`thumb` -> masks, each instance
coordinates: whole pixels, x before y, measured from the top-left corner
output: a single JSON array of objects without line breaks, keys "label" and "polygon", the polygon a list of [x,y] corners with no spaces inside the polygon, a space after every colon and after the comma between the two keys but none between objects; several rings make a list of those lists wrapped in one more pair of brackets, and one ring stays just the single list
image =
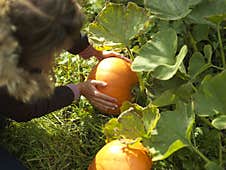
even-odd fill
[{"label": "thumb", "polygon": [[95,86],[103,87],[107,86],[107,83],[103,81],[95,80],[91,80],[90,83]]}]

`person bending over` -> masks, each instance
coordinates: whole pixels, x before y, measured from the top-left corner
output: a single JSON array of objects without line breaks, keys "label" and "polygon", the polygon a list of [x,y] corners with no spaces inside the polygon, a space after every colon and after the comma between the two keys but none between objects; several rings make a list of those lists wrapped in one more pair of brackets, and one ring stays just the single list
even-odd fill
[{"label": "person bending over", "polygon": [[[97,108],[112,109],[117,109],[116,99],[99,92],[96,87],[108,85],[104,82],[93,80],[89,80],[75,84],[67,84],[62,86],[54,87],[54,82],[50,81],[52,74],[53,64],[55,56],[64,50],[66,50],[73,54],[79,54],[82,58],[87,59],[94,55],[99,60],[111,56],[121,57],[121,55],[112,51],[98,51],[89,43],[87,35],[81,33],[84,17],[77,2],[73,0],[2,0],[0,3],[1,12],[0,10],[0,116],[12,119],[18,122],[24,122],[47,114],[69,105],[74,101],[79,99],[81,94],[88,99],[91,104]],[[13,158],[4,151],[0,149],[0,162],[6,166],[18,166],[16,169],[20,169],[17,161],[13,162]],[[7,161],[12,163],[6,163]]]}]

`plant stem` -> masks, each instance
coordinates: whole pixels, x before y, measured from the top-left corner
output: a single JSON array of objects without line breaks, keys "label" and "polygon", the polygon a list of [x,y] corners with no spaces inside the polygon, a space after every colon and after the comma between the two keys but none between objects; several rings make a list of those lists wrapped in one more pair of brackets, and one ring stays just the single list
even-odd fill
[{"label": "plant stem", "polygon": [[210,127],[213,128],[213,125],[204,117],[200,117],[200,119]]},{"label": "plant stem", "polygon": [[198,49],[196,45],[196,42],[192,35],[190,31],[188,31],[188,35],[190,39],[191,44],[194,50],[194,52],[198,52]]},{"label": "plant stem", "polygon": [[135,57],[133,55],[129,47],[126,47],[127,50],[131,60],[133,61]]},{"label": "plant stem", "polygon": [[142,78],[142,74],[141,73],[137,73],[138,77],[139,85],[140,91],[143,96],[144,93],[144,83]]},{"label": "plant stem", "polygon": [[218,22],[217,27],[217,31],[218,39],[220,47],[220,51],[222,60],[223,68],[226,68],[225,57],[223,47],[221,36],[220,31],[220,25]]},{"label": "plant stem", "polygon": [[203,65],[193,77],[192,76],[191,82],[194,82],[197,77],[206,70],[212,66],[213,65],[206,63],[208,64]]},{"label": "plant stem", "polygon": [[210,66],[212,67],[219,70],[223,71],[224,69],[224,68],[213,65]]},{"label": "plant stem", "polygon": [[205,162],[210,162],[210,160],[202,153],[195,147],[192,145],[191,144],[191,148],[202,158]]},{"label": "plant stem", "polygon": [[[144,85],[144,83],[142,77],[142,73],[139,72],[137,73],[138,77],[140,91],[143,96],[144,93],[144,88],[145,90]],[[133,55],[129,47],[126,47],[131,60],[133,61],[135,57]]]},{"label": "plant stem", "polygon": [[221,136],[221,132],[218,133],[219,143],[219,164],[221,167],[223,163],[222,154],[222,143]]},{"label": "plant stem", "polygon": [[[195,110],[194,101],[191,101],[191,111],[194,115],[194,118],[193,127],[195,126],[194,124],[196,123],[195,120],[195,115],[196,117]],[[194,132],[194,128],[193,128],[192,129],[192,134],[191,132],[192,138],[192,140],[195,147],[197,146],[197,145]],[[193,84],[192,85],[193,87]]]}]

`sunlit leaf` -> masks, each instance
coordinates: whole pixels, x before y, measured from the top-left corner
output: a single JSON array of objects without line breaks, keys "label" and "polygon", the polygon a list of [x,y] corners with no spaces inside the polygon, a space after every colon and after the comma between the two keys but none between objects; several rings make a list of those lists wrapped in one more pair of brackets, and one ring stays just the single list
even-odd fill
[{"label": "sunlit leaf", "polygon": [[89,32],[99,38],[101,38],[107,41],[116,43],[120,43],[126,46],[129,44],[129,40],[139,33],[141,30],[145,28],[145,26],[149,20],[149,13],[143,8],[138,6],[134,3],[130,2],[127,6],[125,6],[121,4],[107,3],[107,4],[104,9],[100,12],[95,21],[89,25]]},{"label": "sunlit leaf", "polygon": [[124,138],[135,139],[141,137],[145,134],[145,131],[144,126],[142,121],[142,117],[134,111],[133,110],[129,110],[124,112],[118,117],[118,121],[121,126],[120,127],[120,131],[119,131],[121,136],[126,137]]},{"label": "sunlit leaf", "polygon": [[125,4],[129,2],[133,2],[139,5],[143,5],[144,1],[143,3],[143,0],[111,0],[111,2],[120,3],[125,3]]},{"label": "sunlit leaf", "polygon": [[[131,104],[129,108],[120,114],[120,115],[117,119],[115,118],[108,120],[110,121],[105,124],[104,130],[103,128],[104,133],[108,140],[111,140],[117,138],[124,138],[135,139],[145,137],[145,138],[150,137],[150,136],[152,132],[155,128],[160,117],[158,108],[157,107],[150,105],[146,107],[143,108],[141,112],[140,107],[136,107],[136,105]],[[125,107],[129,106],[128,102]],[[140,109],[136,111],[136,108]]]},{"label": "sunlit leaf", "polygon": [[150,151],[153,157],[153,161],[162,160],[166,158],[176,151],[182,148],[190,145],[190,137],[191,131],[194,121],[194,116],[187,105],[181,103],[175,111],[170,111],[162,112],[161,114],[161,118],[158,123],[157,126],[156,131],[157,129],[157,134],[152,136],[150,139],[146,139],[143,143],[147,146],[151,147]]},{"label": "sunlit leaf", "polygon": [[198,115],[203,116],[210,116],[221,113],[224,114],[226,114],[226,104],[225,106],[226,100],[226,92],[222,89],[225,89],[226,85],[226,73],[225,71],[223,72],[218,74],[213,77],[207,76],[206,77],[201,84],[199,89],[194,96],[195,102],[195,108]]},{"label": "sunlit leaf", "polygon": [[212,125],[216,128],[220,130],[226,129],[226,115],[221,115],[219,116],[212,121]]},{"label": "sunlit leaf", "polygon": [[172,78],[174,76],[187,53],[187,46],[184,45],[181,49],[179,53],[175,58],[175,56],[177,49],[177,38],[176,31],[173,29],[166,29],[168,30],[163,30],[159,32],[149,41],[141,48],[138,55],[135,59],[132,65],[132,69],[137,72],[144,71],[153,71],[152,76],[158,79],[165,80]]},{"label": "sunlit leaf", "polygon": [[151,12],[155,14],[162,19],[171,20],[177,20],[183,18],[189,14],[192,10],[191,7],[201,2],[201,0],[163,0],[145,0],[145,5],[151,9]]},{"label": "sunlit leaf", "polygon": [[143,111],[142,118],[143,123],[145,128],[146,136],[146,137],[150,137],[151,134],[154,129],[155,129],[160,118],[159,109],[156,107],[152,105],[148,105],[150,106],[145,107]]},{"label": "sunlit leaf", "polygon": [[105,125],[103,129],[103,132],[105,136],[107,141],[110,141],[116,139],[120,137],[119,132],[120,126],[117,120],[117,118],[113,118],[109,120]]},{"label": "sunlit leaf", "polygon": [[128,101],[127,101],[125,102],[124,102],[120,109],[121,111],[122,112],[123,112],[131,108],[137,113],[141,115],[143,111],[144,108],[141,106],[135,103],[132,103]]}]

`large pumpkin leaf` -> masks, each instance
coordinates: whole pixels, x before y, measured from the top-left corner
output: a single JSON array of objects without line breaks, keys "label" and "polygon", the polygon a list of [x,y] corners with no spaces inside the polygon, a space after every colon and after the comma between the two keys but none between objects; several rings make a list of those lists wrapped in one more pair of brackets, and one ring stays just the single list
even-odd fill
[{"label": "large pumpkin leaf", "polygon": [[132,69],[137,72],[144,71],[153,71],[152,76],[158,79],[165,80],[172,78],[174,76],[187,53],[187,46],[183,46],[180,51],[178,55],[175,57],[175,56],[177,49],[177,37],[176,32],[175,30],[170,28],[170,29],[160,31],[160,32],[156,33],[156,35],[141,48],[138,55],[135,59],[132,65]]},{"label": "large pumpkin leaf", "polygon": [[158,123],[157,126],[156,131],[157,129],[157,134],[152,136],[151,138],[144,140],[143,141],[144,145],[150,147],[150,151],[152,155],[152,159],[153,161],[162,160],[166,158],[176,151],[182,148],[190,145],[190,136],[192,129],[192,128],[194,121],[194,114],[192,113],[187,105],[180,103],[175,111],[170,111],[162,112],[161,114],[161,118]]},{"label": "large pumpkin leaf", "polygon": [[226,86],[226,71],[225,71],[221,73],[220,73],[213,77],[207,76],[205,78],[200,86],[199,90],[198,90],[194,96],[195,104],[195,108],[198,115],[203,116],[212,116],[219,113],[226,114],[226,104],[225,106],[226,100],[226,93],[224,90]]},{"label": "large pumpkin leaf", "polygon": [[171,88],[163,92],[161,95],[154,99],[152,103],[157,106],[160,107],[169,105],[174,104],[175,104],[179,101],[182,101],[187,102],[191,99],[191,95],[195,92],[194,91],[191,84],[189,83],[184,83],[186,84],[179,85],[175,88]]},{"label": "large pumpkin leaf", "polygon": [[150,137],[152,132],[156,126],[159,119],[159,112],[156,106],[150,105],[144,108],[140,107],[141,106],[137,107],[136,104],[127,104],[129,103],[125,104],[127,105],[126,107],[130,107],[128,109],[121,113],[119,117],[117,119],[115,118],[111,119],[106,123],[104,128],[103,130],[106,137],[108,141],[111,140],[122,137],[125,138],[135,139],[145,137],[145,138]]},{"label": "large pumpkin leaf", "polygon": [[149,20],[149,15],[148,11],[143,8],[138,6],[134,3],[130,2],[125,8],[125,6],[121,4],[107,3],[107,4],[99,14],[94,22],[89,25],[89,32],[99,38],[101,38],[107,41],[116,43],[120,43],[124,45],[124,46],[128,46],[129,42],[129,40],[139,33],[143,28],[144,30],[145,25]]},{"label": "large pumpkin leaf", "polygon": [[145,0],[145,5],[151,9],[151,12],[155,14],[162,19],[171,20],[177,20],[185,17],[192,11],[191,7],[201,2],[201,0],[164,0]]},{"label": "large pumpkin leaf", "polygon": [[[188,17],[189,18],[196,23],[211,24],[210,20],[213,22],[215,22],[215,18],[214,20],[213,17],[216,18],[217,16],[218,20],[217,22],[219,22],[219,18],[220,16],[220,21],[224,21],[222,20],[225,19],[226,9],[226,0],[202,0],[202,2],[195,7],[192,11]],[[213,18],[209,20],[208,19],[208,18]]]}]

